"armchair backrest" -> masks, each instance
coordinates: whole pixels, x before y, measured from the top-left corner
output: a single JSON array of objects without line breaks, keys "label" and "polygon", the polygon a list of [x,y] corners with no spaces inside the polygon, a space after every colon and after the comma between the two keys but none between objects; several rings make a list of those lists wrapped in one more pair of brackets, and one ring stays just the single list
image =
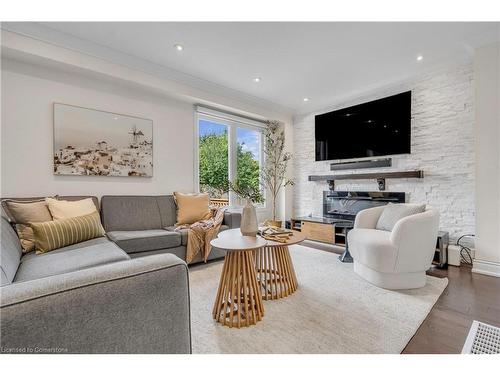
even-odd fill
[{"label": "armchair backrest", "polygon": [[430,267],[434,255],[439,227],[439,212],[431,207],[427,206],[425,212],[405,217],[398,221],[391,232],[391,241],[397,248],[399,253],[397,258],[396,271],[405,272],[414,271],[416,266],[420,266],[421,270],[424,271]]}]

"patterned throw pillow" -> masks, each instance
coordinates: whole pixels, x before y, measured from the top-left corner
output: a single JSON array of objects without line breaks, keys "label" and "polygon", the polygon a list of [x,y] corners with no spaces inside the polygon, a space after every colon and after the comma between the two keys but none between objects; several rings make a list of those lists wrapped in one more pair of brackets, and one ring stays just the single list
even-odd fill
[{"label": "patterned throw pillow", "polygon": [[380,216],[376,225],[376,229],[388,231],[392,231],[397,222],[401,219],[405,217],[424,212],[426,205],[424,204],[390,204],[385,207]]},{"label": "patterned throw pillow", "polygon": [[65,219],[51,221],[38,223],[29,223],[34,232],[35,244],[35,249],[37,254],[43,253],[66,246],[95,238],[104,236],[105,232],[101,224],[99,214],[95,212],[91,214]]}]

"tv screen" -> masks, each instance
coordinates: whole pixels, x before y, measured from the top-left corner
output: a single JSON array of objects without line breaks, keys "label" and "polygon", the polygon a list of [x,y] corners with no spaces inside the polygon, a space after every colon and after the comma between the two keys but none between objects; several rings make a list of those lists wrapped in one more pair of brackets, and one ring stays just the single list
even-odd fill
[{"label": "tv screen", "polygon": [[411,90],[400,94],[315,116],[316,161],[370,157],[401,154],[409,154],[411,150]]}]

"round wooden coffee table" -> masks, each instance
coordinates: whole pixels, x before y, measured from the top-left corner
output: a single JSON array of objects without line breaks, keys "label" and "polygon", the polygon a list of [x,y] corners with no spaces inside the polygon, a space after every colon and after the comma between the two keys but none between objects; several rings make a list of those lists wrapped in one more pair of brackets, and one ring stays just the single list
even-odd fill
[{"label": "round wooden coffee table", "polygon": [[256,272],[254,264],[254,251],[259,249],[266,245],[267,241],[260,237],[243,236],[239,229],[221,232],[228,232],[211,241],[211,245],[218,248],[226,250],[225,260],[213,309],[213,318],[223,325],[230,327],[239,327],[253,325],[262,319],[264,312],[263,304],[260,287],[257,282]]},{"label": "round wooden coffee table", "polygon": [[[306,239],[305,235],[297,231],[293,231],[293,235],[284,243],[268,240],[265,246],[254,251],[254,260],[257,279],[261,287],[262,296],[264,300],[273,300],[286,297],[295,292],[298,287],[297,279],[289,251],[288,246],[302,242]],[[219,238],[231,237],[241,235],[239,229],[232,229],[223,231],[219,233]]]},{"label": "round wooden coffee table", "polygon": [[262,296],[264,300],[272,300],[286,297],[295,292],[298,287],[297,279],[290,254],[288,246],[299,243],[305,240],[306,236],[300,232],[294,231],[292,236],[288,238],[287,242],[283,243],[274,241],[267,241],[267,245],[255,251],[255,266],[258,280],[261,286]]}]

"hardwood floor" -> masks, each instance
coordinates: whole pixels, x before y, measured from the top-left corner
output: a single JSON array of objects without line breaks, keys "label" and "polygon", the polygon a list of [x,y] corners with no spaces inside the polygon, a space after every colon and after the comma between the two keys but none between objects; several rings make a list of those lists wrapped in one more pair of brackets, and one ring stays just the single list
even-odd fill
[{"label": "hardwood floor", "polygon": [[[470,266],[463,265],[459,267],[450,266],[443,270],[432,268],[427,274],[437,277],[448,277],[449,284],[427,317],[403,351],[404,354],[452,354],[460,353],[473,320],[477,320],[500,327],[500,278],[472,273]],[[304,245],[326,251],[338,253],[344,249],[308,241]]]},{"label": "hardwood floor", "polygon": [[440,277],[448,277],[449,284],[421,326],[402,353],[426,353],[430,354],[437,353],[460,353],[473,320],[477,320],[500,327],[500,278],[472,273],[471,267],[463,265],[459,267],[450,266],[445,271],[434,268],[428,272],[429,275]]}]

